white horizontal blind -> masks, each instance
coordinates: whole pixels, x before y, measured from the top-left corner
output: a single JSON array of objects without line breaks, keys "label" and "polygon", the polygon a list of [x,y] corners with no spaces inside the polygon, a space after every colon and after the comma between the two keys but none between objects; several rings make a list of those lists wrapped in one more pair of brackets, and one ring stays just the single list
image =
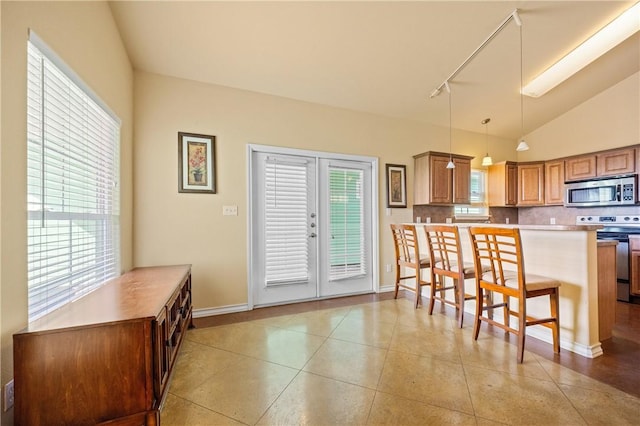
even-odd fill
[{"label": "white horizontal blind", "polygon": [[330,268],[329,277],[331,281],[350,278],[365,274],[365,254],[363,202],[363,170],[340,168],[329,166],[329,196],[330,204],[329,208],[330,240],[329,250]]},{"label": "white horizontal blind", "polygon": [[462,217],[466,215],[473,216],[484,215],[488,215],[488,209],[486,206],[486,172],[479,170],[471,170],[470,191],[470,201],[471,205],[465,206],[454,206],[454,212],[457,217]]},{"label": "white horizontal blind", "polygon": [[269,286],[307,282],[309,278],[308,222],[309,214],[307,186],[308,180],[308,166],[306,162],[270,157],[265,160],[265,285]]},{"label": "white horizontal blind", "polygon": [[478,170],[471,170],[470,189],[470,200],[471,204],[484,204],[485,200],[485,172]]},{"label": "white horizontal blind", "polygon": [[70,78],[72,71],[59,69],[41,50],[29,41],[28,50],[27,148],[28,210],[28,276],[29,322],[97,288],[107,280],[119,275],[120,242],[119,193],[118,183],[120,123],[106,111],[81,87]]}]

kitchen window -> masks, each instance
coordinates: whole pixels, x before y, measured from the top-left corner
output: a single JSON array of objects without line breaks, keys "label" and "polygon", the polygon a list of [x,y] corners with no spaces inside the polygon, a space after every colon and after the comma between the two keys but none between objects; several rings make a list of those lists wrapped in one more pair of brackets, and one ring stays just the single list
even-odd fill
[{"label": "kitchen window", "polygon": [[27,155],[28,249],[28,317],[32,321],[86,294],[120,273],[119,164],[120,121],[63,62],[31,31],[28,42],[27,91]]},{"label": "kitchen window", "polygon": [[487,173],[483,170],[474,170],[471,171],[470,190],[470,205],[456,205],[454,209],[455,218],[468,219],[489,220],[489,213],[486,201],[486,195]]}]

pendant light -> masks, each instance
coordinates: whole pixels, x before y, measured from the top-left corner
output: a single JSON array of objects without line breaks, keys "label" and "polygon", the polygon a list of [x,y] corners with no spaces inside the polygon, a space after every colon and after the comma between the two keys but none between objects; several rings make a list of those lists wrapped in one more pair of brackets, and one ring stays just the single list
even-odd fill
[{"label": "pendant light", "polygon": [[527,143],[524,139],[524,110],[523,106],[524,102],[523,85],[523,52],[522,29],[522,23],[518,16],[516,23],[519,28],[520,54],[520,99],[521,121],[521,137],[518,145],[517,146],[516,151],[520,152],[529,150],[529,147]]},{"label": "pendant light", "polygon": [[449,152],[450,156],[449,161],[446,166],[447,169],[454,169],[455,165],[452,159],[452,117],[451,94],[451,90],[448,81],[445,82],[445,87],[448,93],[449,107]]},{"label": "pendant light", "polygon": [[485,125],[485,135],[487,150],[486,156],[483,158],[482,162],[482,166],[491,166],[493,163],[492,159],[489,155],[489,149],[488,128],[488,123],[489,123],[491,119],[490,118],[486,118],[481,121],[481,124]]}]

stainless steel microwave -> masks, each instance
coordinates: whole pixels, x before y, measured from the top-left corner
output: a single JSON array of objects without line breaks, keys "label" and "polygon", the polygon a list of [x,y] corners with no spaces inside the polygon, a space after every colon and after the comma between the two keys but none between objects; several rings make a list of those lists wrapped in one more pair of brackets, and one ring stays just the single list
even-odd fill
[{"label": "stainless steel microwave", "polygon": [[619,177],[568,183],[565,184],[565,205],[576,207],[582,206],[586,207],[597,206],[613,206],[632,205],[637,203],[637,175]]}]

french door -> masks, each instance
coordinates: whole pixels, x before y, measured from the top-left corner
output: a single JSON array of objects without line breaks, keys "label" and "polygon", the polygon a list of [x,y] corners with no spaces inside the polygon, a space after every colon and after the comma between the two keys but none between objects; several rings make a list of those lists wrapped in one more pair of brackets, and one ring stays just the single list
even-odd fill
[{"label": "french door", "polygon": [[279,151],[268,147],[250,148],[250,253],[249,266],[251,305],[267,305],[373,291],[374,272],[373,228],[373,212],[378,210],[373,205],[372,161],[349,161],[338,158],[322,157],[292,150]]}]

